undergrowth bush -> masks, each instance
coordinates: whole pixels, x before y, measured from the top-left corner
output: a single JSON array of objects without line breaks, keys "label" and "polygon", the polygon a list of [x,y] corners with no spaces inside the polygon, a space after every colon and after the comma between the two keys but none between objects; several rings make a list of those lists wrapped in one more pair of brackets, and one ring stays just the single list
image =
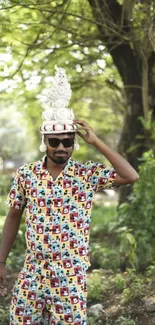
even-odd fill
[{"label": "undergrowth bush", "polygon": [[9,266],[14,269],[20,270],[23,265],[24,261],[26,247],[25,234],[25,221],[23,217],[22,220],[19,231],[12,249],[9,255],[8,262]]},{"label": "undergrowth bush", "polygon": [[87,319],[87,325],[101,325],[102,323],[102,321],[96,317],[90,316],[88,316]]},{"label": "undergrowth bush", "polygon": [[103,268],[106,269],[115,269],[115,270],[119,267],[120,263],[120,258],[119,245],[116,246],[116,234],[113,230],[111,231],[112,224],[117,221],[116,220],[117,213],[116,209],[116,205],[113,204],[107,207],[103,205],[98,206],[94,205],[92,213],[91,229],[90,234],[90,248],[91,264],[93,269]]},{"label": "undergrowth bush", "polygon": [[91,263],[93,267],[98,268],[110,269],[117,270],[118,267],[119,269],[120,263],[120,255],[118,246],[117,248],[111,245],[111,248],[109,244],[109,247],[108,247],[104,241],[103,242],[97,243],[95,243],[95,242],[91,244]]},{"label": "undergrowth bush", "polygon": [[9,175],[1,174],[0,177],[0,195],[7,195],[7,194],[9,191],[12,181],[12,177]]},{"label": "undergrowth bush", "polygon": [[[139,171],[140,177],[138,181],[134,185],[132,194],[128,197],[128,202],[124,203],[119,207],[118,212],[118,220],[115,226],[117,233],[122,229],[121,234],[126,233],[132,234],[132,237],[128,238],[129,246],[124,248],[125,252],[122,244],[122,256],[124,252],[124,261],[125,265],[135,266],[140,269],[145,268],[155,260],[155,252],[154,248],[155,244],[155,198],[154,190],[155,168],[155,158],[151,150],[145,153],[143,157],[143,161],[140,166]],[[120,238],[121,241],[121,235]]]},{"label": "undergrowth bush", "polygon": [[8,211],[8,207],[5,201],[6,201],[6,196],[1,196],[0,194],[0,216],[6,216]]},{"label": "undergrowth bush", "polygon": [[9,191],[12,181],[12,180],[11,176],[3,174],[1,174],[0,177],[0,216],[5,216],[8,210],[8,208],[5,202],[6,200],[7,195]]},{"label": "undergrowth bush", "polygon": [[87,284],[88,286],[88,300],[91,301],[95,302],[100,300],[103,292],[103,287],[102,278],[100,270],[95,270],[94,269],[88,278]]},{"label": "undergrowth bush", "polygon": [[[20,229],[19,230],[15,241],[8,258],[7,260],[7,264],[9,269],[18,270],[16,271],[20,270],[23,265],[24,261],[26,245],[25,236],[25,223],[24,216],[20,225]],[[3,226],[2,224],[2,226],[0,229],[0,242],[1,240],[1,234]]]},{"label": "undergrowth bush", "polygon": [[9,311],[3,308],[5,307],[1,306],[0,307],[0,325],[9,325]]},{"label": "undergrowth bush", "polygon": [[119,268],[123,271],[130,267],[141,270],[146,268],[155,261],[155,252],[154,248],[155,244],[155,198],[154,191],[155,167],[155,157],[152,151],[144,153],[139,170],[140,179],[134,184],[132,194],[128,197],[128,201],[120,205],[117,210],[117,219],[116,216],[116,208],[112,211],[111,207],[107,212],[104,207],[99,207],[94,209],[92,219],[93,220],[90,240],[91,238],[91,254],[92,266],[96,268],[110,268],[114,270]]},{"label": "undergrowth bush", "polygon": [[115,321],[115,325],[136,325],[135,321],[130,318],[127,318],[122,316],[120,317]]}]

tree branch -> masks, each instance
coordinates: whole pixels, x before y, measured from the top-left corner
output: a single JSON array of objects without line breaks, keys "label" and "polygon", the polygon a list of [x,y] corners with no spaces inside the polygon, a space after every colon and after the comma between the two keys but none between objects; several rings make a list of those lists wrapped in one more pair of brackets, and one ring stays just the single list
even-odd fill
[{"label": "tree branch", "polygon": [[32,46],[33,47],[33,43],[35,44],[39,38],[41,30],[40,30],[32,43],[32,44],[30,44],[26,50],[25,54],[22,59],[18,66],[18,67],[14,72],[12,75],[7,77],[8,78],[12,79],[20,70],[23,64],[25,59],[28,55],[31,50]]}]

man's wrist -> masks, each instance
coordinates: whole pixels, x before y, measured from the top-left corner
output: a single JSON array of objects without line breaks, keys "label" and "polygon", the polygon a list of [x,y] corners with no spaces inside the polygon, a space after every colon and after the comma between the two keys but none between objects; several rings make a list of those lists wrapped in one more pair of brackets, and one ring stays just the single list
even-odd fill
[{"label": "man's wrist", "polygon": [[101,140],[96,136],[94,139],[94,140],[91,144],[96,147],[99,143]]},{"label": "man's wrist", "polygon": [[4,261],[0,261],[0,264],[2,264],[6,265],[6,262]]}]

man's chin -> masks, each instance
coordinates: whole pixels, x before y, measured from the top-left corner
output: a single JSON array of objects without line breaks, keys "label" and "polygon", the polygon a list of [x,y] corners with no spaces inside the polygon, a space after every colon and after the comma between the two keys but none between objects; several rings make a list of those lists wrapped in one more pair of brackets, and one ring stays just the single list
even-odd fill
[{"label": "man's chin", "polygon": [[67,162],[69,158],[68,156],[61,156],[57,157],[59,156],[55,157],[47,156],[56,164],[63,164]]}]

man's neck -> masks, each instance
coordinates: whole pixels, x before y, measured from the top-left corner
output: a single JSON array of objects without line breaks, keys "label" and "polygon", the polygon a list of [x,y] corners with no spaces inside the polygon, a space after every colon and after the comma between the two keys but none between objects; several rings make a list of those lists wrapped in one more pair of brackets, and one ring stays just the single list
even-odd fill
[{"label": "man's neck", "polygon": [[46,167],[49,172],[54,179],[58,176],[65,167],[67,163],[68,162],[66,162],[62,164],[57,164],[54,162],[48,157],[46,159]]}]

